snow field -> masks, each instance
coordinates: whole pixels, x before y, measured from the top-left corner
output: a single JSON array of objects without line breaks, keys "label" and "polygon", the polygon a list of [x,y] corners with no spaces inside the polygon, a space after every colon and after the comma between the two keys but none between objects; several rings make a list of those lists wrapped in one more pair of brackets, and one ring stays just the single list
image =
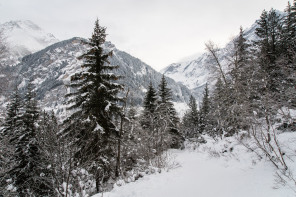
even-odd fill
[{"label": "snow field", "polygon": [[255,153],[249,151],[244,147],[236,142],[235,138],[228,138],[218,142],[207,138],[208,143],[200,146],[196,145],[187,146],[186,150],[170,150],[170,153],[175,155],[175,162],[179,163],[180,167],[159,174],[149,175],[135,182],[130,183],[120,187],[116,186],[112,191],[107,193],[94,195],[93,197],[184,197],[273,197],[290,197],[295,196],[294,192],[287,188],[274,189],[274,177],[275,167],[268,161],[264,159],[260,159]]}]

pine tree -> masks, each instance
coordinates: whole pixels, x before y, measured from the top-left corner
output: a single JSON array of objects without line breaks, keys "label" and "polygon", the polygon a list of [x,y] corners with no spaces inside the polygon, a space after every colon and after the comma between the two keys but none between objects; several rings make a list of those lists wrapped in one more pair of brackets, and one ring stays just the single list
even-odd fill
[{"label": "pine tree", "polygon": [[167,83],[165,78],[163,74],[161,81],[159,85],[159,89],[158,93],[159,97],[158,106],[163,113],[169,117],[169,124],[171,128],[177,127],[178,123],[179,123],[179,119],[177,116],[176,109],[175,111],[174,105],[172,102],[171,94],[171,90],[167,87]]},{"label": "pine tree", "polygon": [[191,94],[189,102],[189,109],[190,107],[189,113],[190,121],[192,125],[195,130],[195,132],[197,132],[199,124],[199,113],[197,107],[196,100]]},{"label": "pine tree", "polygon": [[194,124],[197,125],[198,123],[198,112],[197,107],[196,100],[191,94],[189,102],[190,113]]},{"label": "pine tree", "polygon": [[199,126],[199,113],[197,109],[196,99],[191,95],[190,97],[189,104],[189,110],[184,114],[182,122],[183,129],[183,133],[184,133],[186,137],[191,137],[189,138],[196,137],[198,132]]},{"label": "pine tree", "polygon": [[16,129],[19,128],[20,124],[20,119],[22,107],[21,99],[19,94],[17,86],[15,86],[14,91],[11,96],[10,98],[10,102],[7,106],[7,115],[5,120],[4,127],[2,131],[2,135],[4,135],[8,137],[13,135]]},{"label": "pine tree", "polygon": [[279,87],[279,82],[282,77],[281,69],[276,62],[277,58],[281,56],[282,50],[281,51],[282,46],[280,41],[281,39],[281,34],[282,30],[280,17],[273,8],[268,13],[264,10],[260,18],[256,23],[260,26],[256,30],[256,34],[260,39],[254,42],[257,47],[258,45],[259,51],[259,63],[262,70],[266,75],[264,80],[268,80],[267,88],[273,92],[278,92],[280,88]]},{"label": "pine tree", "polygon": [[244,36],[244,32],[241,26],[239,35],[234,41],[233,56],[232,58],[234,59],[230,73],[232,81],[229,92],[230,92],[228,100],[229,102],[229,115],[232,127],[236,130],[235,132],[245,126],[243,115],[248,115],[248,110],[244,106],[249,102],[250,94],[250,88],[254,70],[251,63],[251,59],[250,52],[249,48],[250,46]]},{"label": "pine tree", "polygon": [[27,90],[24,101],[24,112],[21,117],[22,124],[20,130],[14,133],[14,138],[13,143],[15,146],[15,151],[14,155],[15,159],[15,164],[12,170],[10,175],[12,178],[20,196],[28,196],[32,195],[39,196],[48,195],[51,193],[51,189],[46,182],[42,181],[46,171],[43,167],[44,167],[40,152],[40,145],[37,136],[38,129],[37,124],[39,112],[35,98],[35,93],[33,89],[33,86],[30,80],[27,86]]},{"label": "pine tree", "polygon": [[295,90],[294,85],[296,81],[295,73],[296,71],[296,13],[296,1],[294,1],[292,5],[288,1],[288,5],[285,11],[286,13],[282,22],[283,24],[281,37],[282,53],[280,57],[278,58],[277,62],[278,66],[281,70],[281,76],[279,84],[279,92],[277,96],[280,100],[279,104],[284,106],[295,107],[296,103],[295,94]]},{"label": "pine tree", "polygon": [[4,121],[3,128],[0,132],[0,186],[0,190],[2,190],[2,194],[0,191],[0,196],[5,195],[6,191],[6,186],[11,183],[7,180],[11,180],[10,172],[13,168],[14,163],[14,152],[15,148],[14,144],[17,138],[16,136],[19,132],[21,128],[21,121],[22,105],[20,96],[18,90],[17,86],[16,86],[10,97],[10,101],[7,107],[6,116]]},{"label": "pine tree", "polygon": [[221,136],[224,132],[225,119],[227,115],[227,111],[225,103],[225,87],[223,84],[222,80],[219,78],[218,78],[217,82],[216,82],[212,97],[212,110],[213,108],[211,115],[213,118],[213,128],[211,132],[215,137],[216,135]]},{"label": "pine tree", "polygon": [[284,52],[288,59],[288,62],[291,63],[293,62],[293,57],[295,52],[296,36],[296,10],[293,5],[292,7],[289,1],[288,4],[288,5],[285,11],[286,13],[286,15],[283,22],[283,31],[282,40],[283,48]]},{"label": "pine tree", "polygon": [[[160,141],[161,146],[164,144],[173,148],[179,148],[182,141],[182,137],[178,129],[179,123],[179,119],[177,116],[176,110],[175,110],[173,102],[171,100],[171,92],[169,88],[167,87],[167,83],[165,78],[163,74],[161,81],[159,85],[158,95],[159,95],[158,105],[156,111],[156,120],[158,121],[157,125],[160,130]],[[166,142],[165,136],[167,131],[168,133],[171,138],[171,142]]]},{"label": "pine tree", "polygon": [[65,133],[76,137],[76,141],[75,144],[81,149],[74,155],[81,164],[93,161],[92,170],[96,178],[97,191],[101,191],[100,184],[106,182],[111,175],[112,171],[111,163],[115,156],[113,147],[115,142],[114,138],[117,134],[116,127],[112,119],[121,112],[118,103],[121,99],[116,95],[122,88],[122,86],[114,82],[121,77],[109,72],[119,67],[117,66],[109,65],[108,58],[112,53],[105,53],[102,46],[104,44],[106,36],[106,28],[99,25],[99,21],[96,19],[94,30],[92,36],[87,43],[90,47],[86,53],[81,56],[85,63],[82,65],[83,71],[79,72],[72,76],[70,87],[75,91],[68,94],[69,104],[73,105],[68,110],[76,110],[65,122],[66,128]]},{"label": "pine tree", "polygon": [[[233,55],[232,59],[233,59],[232,63],[232,67],[230,73],[235,85],[236,86],[245,84],[248,79],[247,74],[249,70],[248,69],[248,64],[250,60],[249,50],[248,49],[250,45],[247,42],[244,36],[244,32],[242,28],[241,26],[239,35],[234,41]],[[238,88],[240,87],[235,87]]]},{"label": "pine tree", "polygon": [[144,129],[145,128],[152,129],[153,125],[154,117],[155,114],[154,113],[156,109],[157,105],[156,100],[157,102],[157,95],[155,90],[152,84],[151,81],[145,96],[143,105],[144,109],[142,118],[141,123]]},{"label": "pine tree", "polygon": [[210,110],[210,104],[209,95],[208,84],[206,83],[205,89],[204,91],[202,103],[201,108],[201,113],[205,115],[209,114]]},{"label": "pine tree", "polygon": [[144,107],[145,111],[150,111],[148,112],[153,113],[155,111],[156,107],[156,103],[157,97],[155,89],[153,87],[151,81],[150,84],[144,100]]},{"label": "pine tree", "polygon": [[211,106],[210,101],[208,86],[208,84],[207,83],[204,90],[203,97],[200,112],[200,131],[201,133],[206,132],[210,132],[206,130],[209,130],[210,123],[209,116]]}]

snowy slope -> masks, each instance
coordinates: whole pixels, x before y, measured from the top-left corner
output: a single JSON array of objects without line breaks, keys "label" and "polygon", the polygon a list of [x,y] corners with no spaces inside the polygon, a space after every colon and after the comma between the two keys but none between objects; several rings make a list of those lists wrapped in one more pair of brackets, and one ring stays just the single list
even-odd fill
[{"label": "snowy slope", "polygon": [[9,51],[9,59],[12,61],[8,63],[14,63],[21,58],[26,55],[33,53],[42,49],[48,46],[57,42],[58,40],[51,34],[44,31],[38,26],[32,22],[28,20],[23,21],[19,20],[20,21],[11,21],[0,25],[0,32],[2,32],[8,47]]},{"label": "snowy slope", "polygon": [[[73,38],[52,45],[40,51],[24,57],[20,63],[15,68],[14,72],[19,88],[24,88],[30,78],[33,78],[33,84],[35,84],[37,89],[37,97],[40,101],[40,105],[48,109],[54,109],[60,116],[65,116],[64,96],[67,90],[66,85],[70,83],[70,78],[75,72],[79,72],[81,69],[82,60],[76,59],[87,50],[87,46],[83,42],[84,38]],[[162,76],[161,74],[137,58],[134,57],[123,51],[118,50],[111,42],[106,42],[104,46],[106,51],[113,51],[113,55],[109,60],[112,65],[118,65],[119,69],[115,71],[118,74],[125,77],[118,82],[124,84],[126,91],[129,87],[131,101],[136,105],[141,104],[150,82],[151,80],[154,87],[157,88]],[[176,83],[173,79],[167,78],[168,85],[173,93],[173,100],[178,103],[184,103],[188,102],[191,92],[186,86]]]},{"label": "snowy slope", "polygon": [[[211,59],[208,52],[202,54],[198,57],[192,60],[179,62],[180,63],[175,63],[171,64],[165,68],[160,71],[162,73],[178,82],[179,82],[185,85],[192,91],[194,95],[197,99],[201,99],[204,88],[206,83],[208,83],[211,90],[216,81],[217,71],[216,73],[217,68],[215,68],[216,62]],[[225,47],[221,49],[218,53],[218,57],[225,73],[229,70],[229,61],[227,57],[233,46],[233,40],[231,40]],[[255,34],[255,30],[258,26],[256,21],[252,26],[244,30],[246,40],[250,43],[258,39],[257,35]],[[283,11],[276,10],[277,14],[283,17],[286,15]]]},{"label": "snowy slope", "polygon": [[[254,152],[249,152],[245,147],[241,145],[233,138],[226,138],[221,141],[215,141],[207,137],[208,144],[197,146],[193,149],[193,144],[185,150],[171,150],[172,158],[176,157],[174,162],[179,162],[180,167],[168,171],[153,175],[148,175],[137,181],[121,186],[116,186],[112,191],[107,193],[94,195],[93,197],[181,197],[237,197],[290,197],[295,196],[295,193],[287,187],[283,187],[278,189],[274,189],[275,184],[274,177],[275,167],[268,161],[264,159],[260,159]],[[293,132],[287,134],[283,134],[283,138],[292,140],[296,140],[296,136]],[[295,152],[295,145],[293,149]]]},{"label": "snowy slope", "polygon": [[[14,80],[18,73],[16,72],[14,67],[21,62],[21,59],[25,56],[40,50],[58,41],[52,34],[47,33],[34,23],[30,21],[12,21],[0,24],[0,28],[1,38],[3,39],[7,49],[4,54],[1,54],[0,61],[0,95],[1,99],[0,103],[2,104],[6,97],[9,93],[10,89],[10,85]],[[1,105],[0,109],[4,109]]]},{"label": "snowy slope", "polygon": [[[195,97],[199,99],[201,98],[206,83],[209,83],[211,89],[216,81],[216,69],[215,67],[216,63],[210,58],[208,53],[204,53],[194,60],[181,62],[179,63],[174,63],[160,71],[167,76],[170,77],[178,82],[180,82],[185,85],[193,92]],[[221,63],[223,67],[223,71],[226,72],[230,69],[228,67],[229,63],[227,56],[233,45],[232,44],[233,41],[230,41],[227,45],[218,52],[218,56]],[[249,42],[257,39],[255,32],[257,25],[255,22],[251,27],[245,30],[245,37]]]}]

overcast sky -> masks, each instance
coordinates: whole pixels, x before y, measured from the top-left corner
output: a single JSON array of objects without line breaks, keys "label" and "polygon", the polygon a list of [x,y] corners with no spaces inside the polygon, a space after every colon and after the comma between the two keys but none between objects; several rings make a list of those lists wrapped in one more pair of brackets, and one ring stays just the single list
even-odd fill
[{"label": "overcast sky", "polygon": [[68,39],[75,36],[89,38],[91,35],[96,18],[99,18],[100,24],[107,27],[107,39],[114,43],[118,49],[125,51],[138,58],[158,70],[185,57],[204,52],[204,43],[210,39],[222,47],[235,35],[239,32],[240,24],[245,28],[250,27],[260,15],[263,9],[269,10],[272,7],[283,11],[287,4],[288,0],[178,0],[0,0],[0,24],[12,20],[30,20],[38,25],[46,31],[52,34],[60,40]]}]

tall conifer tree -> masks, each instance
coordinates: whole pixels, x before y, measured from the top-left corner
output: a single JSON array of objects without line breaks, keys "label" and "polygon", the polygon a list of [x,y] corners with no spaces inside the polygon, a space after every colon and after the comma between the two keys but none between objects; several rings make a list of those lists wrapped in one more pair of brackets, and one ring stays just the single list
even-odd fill
[{"label": "tall conifer tree", "polygon": [[167,83],[164,74],[159,85],[159,89],[158,93],[159,97],[158,106],[159,110],[169,118],[169,124],[171,128],[176,127],[179,122],[179,118],[177,116],[176,110],[175,110],[173,102],[172,103],[171,93],[170,89],[167,87]]},{"label": "tall conifer tree", "polygon": [[190,97],[189,104],[189,110],[184,114],[182,122],[184,129],[183,127],[183,131],[186,137],[195,137],[197,134],[198,133],[200,117],[199,113],[197,109],[196,99],[191,95]]},{"label": "tall conifer tree", "polygon": [[7,113],[4,124],[4,127],[2,131],[2,135],[4,135],[9,138],[9,136],[12,136],[16,129],[20,127],[20,119],[22,107],[21,99],[19,93],[17,86],[16,85],[14,91],[12,94],[10,98],[10,102],[7,106]]},{"label": "tall conifer tree", "polygon": [[164,74],[159,85],[158,95],[159,97],[158,104],[156,112],[156,117],[158,121],[158,127],[161,128],[162,135],[161,138],[165,138],[165,133],[168,132],[168,134],[171,138],[171,142],[168,145],[173,148],[179,148],[181,143],[182,139],[181,135],[178,129],[179,123],[179,119],[177,115],[177,113],[174,107],[171,96],[171,90],[167,87],[167,83]]},{"label": "tall conifer tree", "polygon": [[16,186],[18,194],[21,196],[43,196],[50,195],[52,191],[48,184],[43,177],[46,176],[46,170],[44,166],[40,151],[40,146],[39,142],[37,138],[38,126],[37,122],[38,122],[39,111],[37,105],[36,97],[33,85],[30,80],[27,86],[27,91],[24,100],[24,111],[21,117],[21,127],[16,133],[15,131],[13,137],[12,142],[15,147],[15,151],[14,156],[15,164],[13,168],[10,173],[14,184]]},{"label": "tall conifer tree", "polygon": [[256,34],[260,39],[254,42],[259,48],[259,54],[258,52],[259,62],[260,66],[264,72],[265,78],[268,82],[266,87],[273,92],[279,92],[279,82],[282,75],[280,67],[276,63],[277,58],[281,55],[282,49],[281,51],[282,46],[280,41],[281,39],[281,31],[282,33],[281,25],[281,21],[280,17],[277,12],[273,8],[269,12],[263,11],[260,18],[256,23],[260,26],[256,28]]},{"label": "tall conifer tree", "polygon": [[203,95],[203,97],[200,112],[200,131],[201,133],[207,131],[205,132],[210,132],[205,130],[209,129],[208,128],[210,123],[209,119],[210,107],[210,99],[209,95],[208,84],[206,84],[205,89]]},{"label": "tall conifer tree", "polygon": [[145,96],[143,106],[144,107],[143,116],[141,122],[141,123],[144,128],[148,128],[151,129],[153,125],[153,122],[155,114],[154,113],[156,109],[157,105],[156,100],[157,102],[157,95],[155,90],[153,87],[152,83],[150,81],[150,84],[148,88],[148,90]]},{"label": "tall conifer tree", "polygon": [[66,128],[65,133],[76,137],[76,141],[75,144],[81,149],[74,155],[81,164],[91,161],[93,163],[91,171],[95,174],[96,178],[97,191],[100,192],[100,184],[108,180],[113,170],[111,164],[112,161],[115,157],[113,146],[115,142],[114,138],[118,132],[112,118],[120,114],[120,108],[118,104],[121,100],[116,94],[122,89],[122,85],[114,82],[120,78],[120,77],[110,72],[119,67],[117,66],[109,65],[108,58],[113,52],[106,53],[103,49],[103,45],[106,37],[106,28],[99,25],[99,21],[96,19],[94,30],[91,37],[87,43],[90,47],[86,53],[81,56],[84,61],[81,72],[74,74],[71,78],[71,83],[70,88],[74,90],[67,95],[70,105],[69,110],[76,110],[65,122]]}]

